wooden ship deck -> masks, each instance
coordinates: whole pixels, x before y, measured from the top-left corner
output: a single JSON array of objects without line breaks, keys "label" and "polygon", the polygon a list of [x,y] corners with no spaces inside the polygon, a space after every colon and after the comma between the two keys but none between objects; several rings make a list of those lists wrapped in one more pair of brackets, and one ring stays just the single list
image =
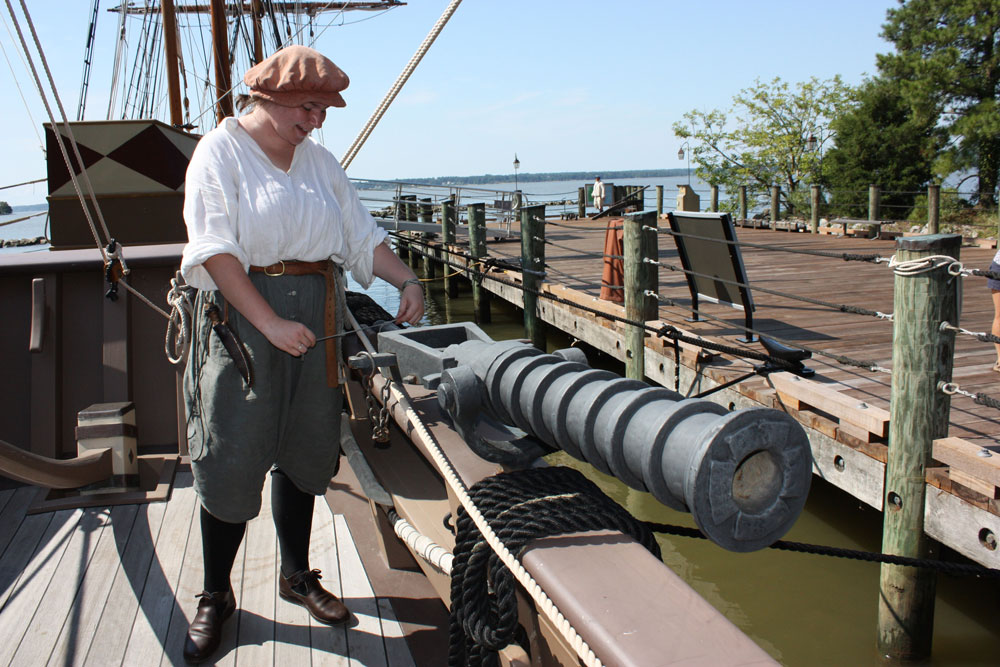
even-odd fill
[{"label": "wooden ship deck", "polygon": [[[177,473],[169,501],[27,514],[38,488],[25,486],[0,492],[0,665],[183,665],[182,644],[202,587],[201,548],[196,496],[190,471],[183,467]],[[234,567],[232,581],[239,609],[225,625],[222,644],[214,659],[221,665],[359,665],[408,666],[433,663],[413,659],[391,603],[375,594],[344,515],[332,513],[329,503],[318,500],[314,510],[311,566],[322,570],[324,585],[344,599],[353,613],[349,624],[331,627],[314,622],[304,608],[284,601],[277,596],[277,543],[268,502],[263,502],[261,515],[250,522]],[[428,615],[431,622],[440,621],[440,612]]]}]

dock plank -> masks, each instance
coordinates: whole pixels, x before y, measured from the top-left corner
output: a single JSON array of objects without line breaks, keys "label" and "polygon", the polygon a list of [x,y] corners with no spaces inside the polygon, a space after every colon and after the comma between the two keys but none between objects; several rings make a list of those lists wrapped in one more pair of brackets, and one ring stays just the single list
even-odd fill
[{"label": "dock plank", "polygon": [[155,557],[149,570],[136,617],[122,664],[127,665],[155,665],[161,662],[172,612],[175,606],[175,591],[183,567],[184,555],[192,525],[197,525],[197,501],[191,473],[187,471],[179,471],[176,475],[172,496],[155,545]]},{"label": "dock plank", "polygon": [[348,626],[348,643],[350,650],[351,665],[362,665],[366,667],[376,667],[386,664],[385,646],[382,640],[382,626],[377,603],[365,570],[350,533],[350,529],[343,515],[335,515],[334,521],[340,567],[340,575],[343,598],[350,608],[357,622]]},{"label": "dock plank", "polygon": [[[79,509],[62,511],[54,513],[41,539],[37,541],[30,558],[8,592],[0,614],[0,664],[9,664],[12,660],[26,634],[30,632],[39,604],[43,599],[52,579],[84,513]],[[38,623],[46,623],[47,619],[39,618]],[[54,636],[47,644],[50,651]],[[26,535],[30,543],[32,536]],[[42,662],[48,657],[47,652]]]},{"label": "dock plank", "polygon": [[[115,536],[116,531],[129,534],[136,519],[138,505],[122,505],[112,508],[87,568],[80,575],[76,595],[66,622],[62,627],[48,661],[53,667],[83,664],[88,653],[114,580],[122,562]],[[100,576],[83,576],[91,572],[100,574]],[[24,664],[41,664],[32,661]],[[61,582],[61,587],[70,582]]]},{"label": "dock plank", "polygon": [[101,616],[94,635],[101,640],[92,642],[86,657],[86,664],[97,666],[122,663],[139,607],[139,602],[149,579],[148,575],[156,555],[155,546],[168,503],[160,502],[138,506],[138,513],[130,531],[126,535],[117,522],[113,524],[116,549],[120,555],[120,565],[115,572],[109,593],[101,611]]},{"label": "dock plank", "polygon": [[[322,582],[325,588],[342,599],[350,607],[353,616],[355,611],[352,600],[345,599],[341,583],[339,544],[335,531],[334,515],[326,503],[318,500],[314,507],[312,533],[310,547],[310,567],[322,570]],[[348,649],[348,631],[347,627],[355,623],[355,617],[348,621],[346,625],[328,626],[318,623],[309,616],[310,642],[313,651],[313,660],[319,664],[337,667],[351,665]]]},{"label": "dock plank", "polygon": [[271,475],[267,474],[265,481],[260,514],[247,525],[245,556],[243,560],[243,582],[240,608],[238,612],[238,634],[236,654],[236,664],[240,667],[270,667],[274,662],[275,619],[277,568],[277,542],[270,501]]}]

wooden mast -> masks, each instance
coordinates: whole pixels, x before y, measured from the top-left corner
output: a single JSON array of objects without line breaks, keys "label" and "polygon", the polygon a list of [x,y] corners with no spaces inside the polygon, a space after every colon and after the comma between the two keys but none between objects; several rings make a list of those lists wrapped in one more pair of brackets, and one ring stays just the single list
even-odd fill
[{"label": "wooden mast", "polygon": [[252,0],[251,7],[253,38],[253,52],[254,64],[261,62],[263,58],[262,18],[264,12],[261,0]]},{"label": "wooden mast", "polygon": [[183,119],[178,69],[177,26],[173,0],[162,0],[161,7],[163,24],[166,73],[171,124],[175,127],[182,127]]},{"label": "wooden mast", "polygon": [[229,67],[229,53],[228,46],[227,25],[224,0],[211,0],[210,9],[215,76],[217,121],[221,122],[223,118],[234,115],[231,91],[231,73]]}]

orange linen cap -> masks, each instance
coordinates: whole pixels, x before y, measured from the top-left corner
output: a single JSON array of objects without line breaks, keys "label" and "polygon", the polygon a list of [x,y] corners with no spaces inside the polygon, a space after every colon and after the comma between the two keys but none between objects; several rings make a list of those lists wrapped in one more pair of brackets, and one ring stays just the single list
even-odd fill
[{"label": "orange linen cap", "polygon": [[290,45],[278,51],[245,72],[244,81],[250,88],[250,95],[270,101],[282,106],[293,107],[312,101],[335,107],[345,107],[346,103],[340,93],[349,86],[349,77],[330,60],[313,49],[298,45]]}]

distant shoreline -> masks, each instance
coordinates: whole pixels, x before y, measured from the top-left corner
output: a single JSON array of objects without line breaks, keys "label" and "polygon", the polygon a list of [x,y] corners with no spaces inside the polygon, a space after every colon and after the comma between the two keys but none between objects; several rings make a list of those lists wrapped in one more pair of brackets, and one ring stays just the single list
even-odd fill
[{"label": "distant shoreline", "polygon": [[685,176],[689,173],[687,169],[679,169],[603,171],[551,172],[508,174],[486,174],[475,176],[453,176],[394,179],[402,182],[435,185],[467,185],[500,183],[517,181],[526,183],[534,182],[582,180],[588,181],[599,175],[604,180],[639,178],[658,178],[680,176]]}]

